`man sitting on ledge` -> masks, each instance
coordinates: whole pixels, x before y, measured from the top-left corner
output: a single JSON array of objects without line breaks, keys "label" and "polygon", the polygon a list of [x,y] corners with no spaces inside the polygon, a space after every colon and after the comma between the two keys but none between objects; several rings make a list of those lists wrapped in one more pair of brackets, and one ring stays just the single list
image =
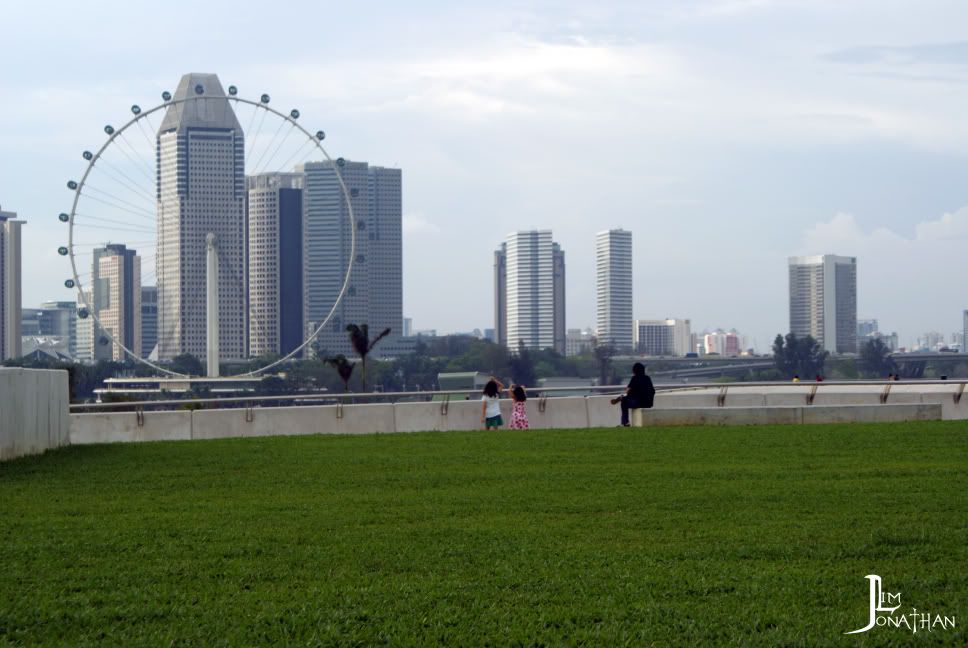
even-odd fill
[{"label": "man sitting on ledge", "polygon": [[612,404],[621,403],[621,425],[629,427],[629,409],[652,408],[654,403],[655,389],[650,377],[646,375],[644,365],[637,361],[632,368],[633,375],[627,387],[625,395],[611,400]]}]

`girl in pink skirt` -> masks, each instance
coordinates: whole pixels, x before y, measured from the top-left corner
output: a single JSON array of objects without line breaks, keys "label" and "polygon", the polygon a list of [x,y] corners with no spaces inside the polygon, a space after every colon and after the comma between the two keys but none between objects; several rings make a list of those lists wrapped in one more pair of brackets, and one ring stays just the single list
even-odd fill
[{"label": "girl in pink skirt", "polygon": [[512,385],[508,390],[513,401],[513,405],[511,417],[508,429],[528,429],[529,427],[525,404],[527,397],[524,386],[520,385]]}]

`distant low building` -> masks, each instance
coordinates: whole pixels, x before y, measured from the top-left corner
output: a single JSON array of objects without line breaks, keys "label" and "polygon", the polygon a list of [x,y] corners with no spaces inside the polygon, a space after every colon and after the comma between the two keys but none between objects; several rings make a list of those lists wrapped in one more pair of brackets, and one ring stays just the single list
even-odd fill
[{"label": "distant low building", "polygon": [[76,302],[70,301],[50,301],[40,304],[40,315],[41,335],[65,340],[67,353],[73,356],[76,352],[77,337],[76,326]]},{"label": "distant low building", "polygon": [[899,347],[898,334],[895,332],[889,334],[885,334],[878,331],[874,331],[864,336],[858,338],[858,353],[870,342],[876,339],[884,343],[887,348],[892,352],[898,351]]},{"label": "distant low building", "polygon": [[69,351],[69,339],[64,337],[23,336],[22,341],[23,357],[43,359],[47,358],[59,361],[68,362],[73,362],[74,358]]},{"label": "distant low building", "polygon": [[876,319],[858,319],[857,324],[857,337],[859,338],[870,335],[875,332],[879,331],[878,320]]},{"label": "distant low building", "polygon": [[478,372],[445,372],[437,375],[438,390],[443,391],[468,390],[467,397],[473,398],[480,395],[484,387],[491,378],[489,374]]},{"label": "distant low building", "polygon": [[932,331],[924,334],[917,339],[916,348],[923,351],[936,351],[946,346],[943,333]]},{"label": "distant low building", "polygon": [[591,352],[597,345],[597,338],[592,330],[587,329],[567,329],[566,334],[566,356],[573,356],[580,355]]},{"label": "distant low building", "polygon": [[572,377],[550,377],[548,378],[540,378],[536,387],[539,391],[547,389],[567,389],[567,391],[555,391],[542,394],[551,397],[580,396],[586,396],[593,395],[593,391],[587,388],[596,385],[596,380],[588,378]]},{"label": "distant low building", "polygon": [[690,319],[664,319],[662,320],[636,320],[633,328],[635,349],[637,353],[656,356],[683,356],[693,351]]},{"label": "distant low building", "polygon": [[720,330],[714,332],[705,334],[704,339],[705,350],[707,354],[717,354],[721,356],[740,356],[742,349],[740,337],[736,331],[725,332]]}]

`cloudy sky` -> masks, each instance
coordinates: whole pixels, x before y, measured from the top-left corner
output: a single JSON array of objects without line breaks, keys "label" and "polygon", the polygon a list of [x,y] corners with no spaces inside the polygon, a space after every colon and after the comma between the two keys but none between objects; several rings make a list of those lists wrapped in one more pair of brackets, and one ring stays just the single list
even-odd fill
[{"label": "cloudy sky", "polygon": [[55,216],[71,207],[65,181],[84,172],[80,151],[102,145],[104,124],[123,120],[132,102],[150,106],[187,71],[214,72],[249,97],[268,91],[276,102],[299,108],[306,126],[326,129],[330,154],[404,169],[404,310],[416,327],[455,331],[492,326],[492,252],[509,231],[550,227],[567,254],[567,326],[594,326],[594,232],[618,226],[633,231],[635,318],[687,317],[695,328],[736,328],[762,349],[788,328],[786,259],[789,255],[831,253],[858,257],[859,317],[879,319],[883,331],[897,331],[905,345],[926,331],[955,332],[968,300],[968,5],[959,1],[694,0],[618,2],[290,2],[253,9],[216,0],[190,3],[51,2],[7,3],[1,11],[5,43],[0,65],[0,205],[24,218],[24,305],[71,296],[62,286],[70,267],[55,251],[67,234]]}]

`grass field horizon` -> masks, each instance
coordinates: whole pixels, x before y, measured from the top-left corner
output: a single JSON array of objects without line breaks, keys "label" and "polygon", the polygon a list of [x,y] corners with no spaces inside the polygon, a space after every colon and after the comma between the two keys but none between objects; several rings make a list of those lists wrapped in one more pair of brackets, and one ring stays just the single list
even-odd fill
[{"label": "grass field horizon", "polygon": [[[964,645],[968,593],[968,422],[923,422],[898,424],[515,431],[257,438],[72,447],[0,464],[0,644],[235,645],[265,644],[632,645]],[[901,593],[902,609],[957,617],[957,628],[929,633],[877,627],[865,634],[844,636],[868,621],[867,574],[881,575],[885,591]]]}]

